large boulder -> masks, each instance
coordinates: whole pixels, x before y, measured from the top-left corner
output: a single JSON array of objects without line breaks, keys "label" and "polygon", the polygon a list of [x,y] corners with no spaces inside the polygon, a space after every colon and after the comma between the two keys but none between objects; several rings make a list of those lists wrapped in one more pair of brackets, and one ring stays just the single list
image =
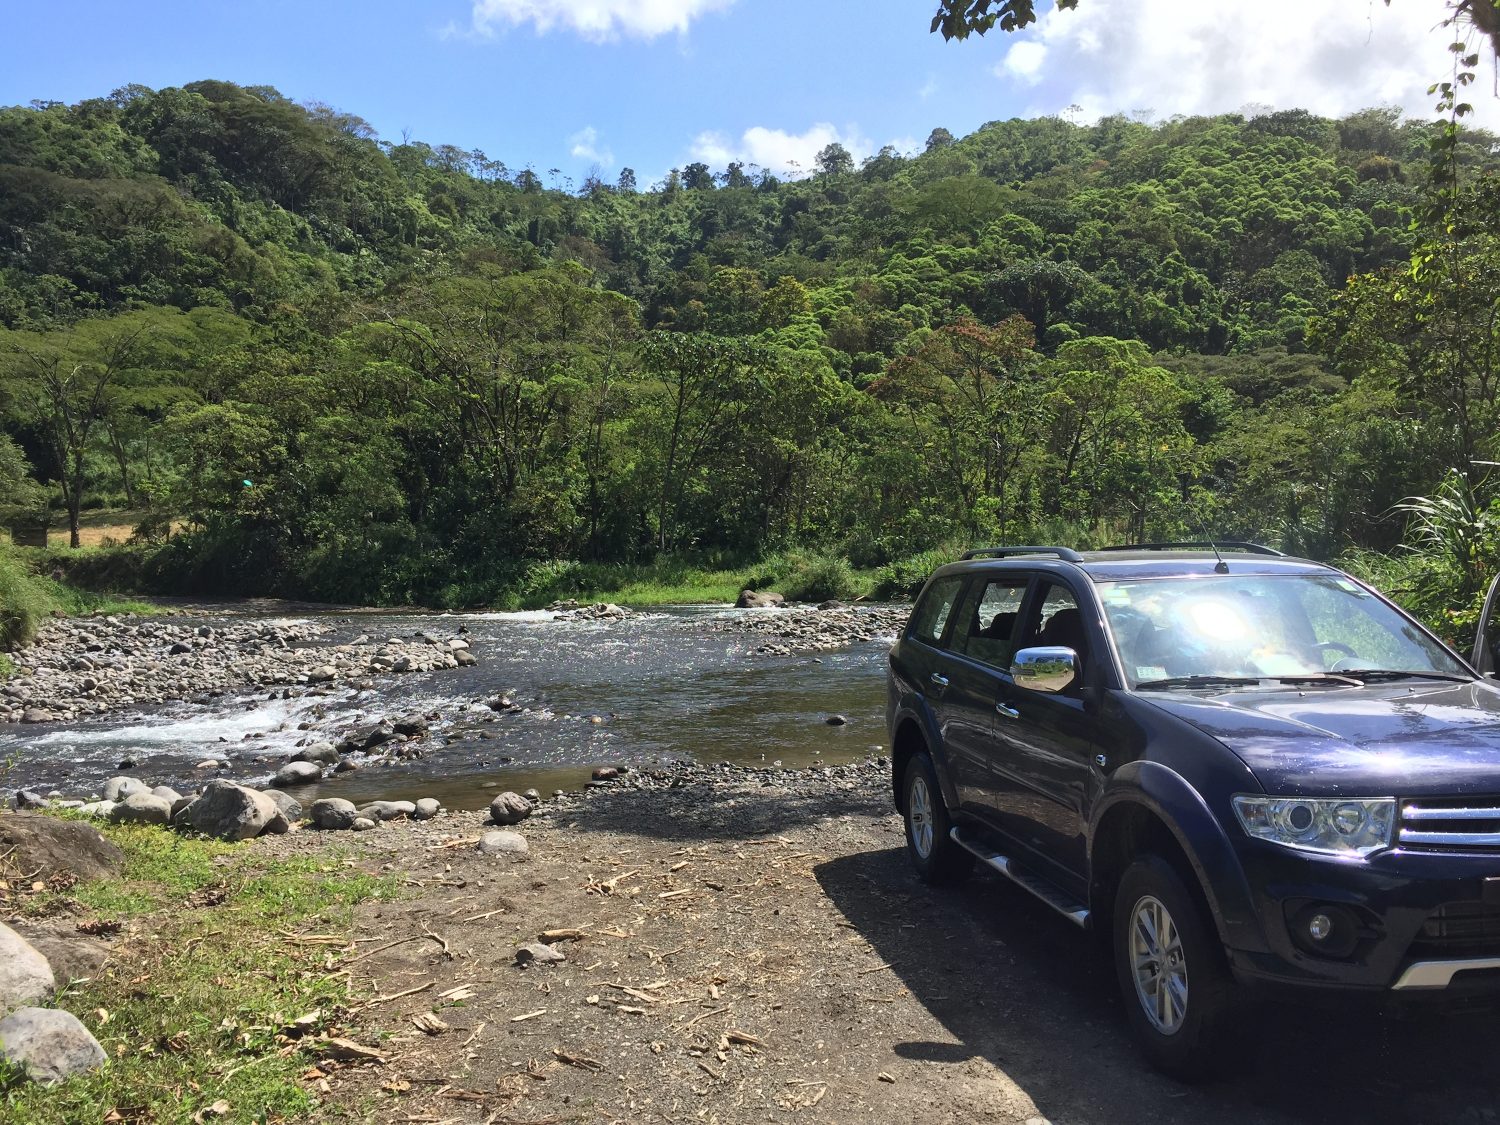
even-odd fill
[{"label": "large boulder", "polygon": [[288,822],[295,822],[301,819],[303,814],[303,807],[300,801],[288,794],[277,789],[268,789],[263,791],[264,795],[272,799]]},{"label": "large boulder", "polygon": [[310,819],[314,827],[325,830],[343,830],[352,828],[358,814],[356,807],[352,802],[341,798],[325,798],[314,801],[309,810]]},{"label": "large boulder", "polygon": [[0,1054],[10,1062],[23,1068],[31,1080],[50,1085],[74,1075],[97,1069],[107,1063],[107,1055],[96,1039],[74,1015],[62,1010],[24,1007],[0,1020]]},{"label": "large boulder", "polygon": [[518,823],[532,814],[532,804],[519,794],[507,791],[495,796],[489,807],[490,820],[495,824],[505,826]]},{"label": "large boulder", "polygon": [[278,787],[292,787],[305,786],[319,781],[322,776],[321,766],[315,762],[294,760],[286,763],[277,770],[273,778],[273,784]]},{"label": "large boulder", "polygon": [[289,825],[273,799],[260,792],[224,780],[216,779],[208,783],[201,795],[181,810],[175,821],[206,835],[227,840],[238,840],[252,838],[266,831],[285,831]]},{"label": "large boulder", "polygon": [[746,589],[741,591],[735,604],[735,608],[771,608],[783,606],[786,600],[782,594],[771,592],[759,592]]},{"label": "large boulder", "polygon": [[22,937],[4,924],[0,924],[0,1015],[47,1000],[52,994],[55,987],[54,975],[47,959]]},{"label": "large boulder", "polygon": [[78,933],[73,918],[63,917],[39,921],[16,920],[11,924],[13,929],[47,960],[58,988],[62,988],[75,981],[95,977],[108,958],[110,947],[100,940]]},{"label": "large boulder", "polygon": [[118,802],[135,793],[151,793],[151,787],[139,779],[123,776],[116,776],[107,780],[104,786],[102,794],[103,800]]},{"label": "large boulder", "polygon": [[141,793],[137,792],[128,796],[122,801],[115,804],[108,814],[108,819],[114,823],[137,823],[157,825],[165,825],[169,823],[172,813],[173,802],[168,801],[152,793]]},{"label": "large boulder", "polygon": [[44,879],[61,872],[71,873],[81,880],[105,878],[120,872],[124,862],[124,853],[91,825],[32,813],[0,813],[0,854],[7,857],[0,865],[0,878],[7,872],[34,874],[33,878]]}]

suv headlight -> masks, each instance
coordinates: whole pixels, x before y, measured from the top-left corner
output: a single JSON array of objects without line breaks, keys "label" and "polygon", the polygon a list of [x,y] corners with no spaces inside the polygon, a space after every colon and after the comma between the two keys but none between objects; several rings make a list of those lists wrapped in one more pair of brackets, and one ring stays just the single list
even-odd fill
[{"label": "suv headlight", "polygon": [[1235,796],[1232,801],[1235,812],[1244,830],[1252,837],[1315,853],[1353,858],[1361,857],[1390,846],[1395,819],[1396,800],[1392,798],[1361,799],[1357,798],[1315,799],[1293,797]]}]

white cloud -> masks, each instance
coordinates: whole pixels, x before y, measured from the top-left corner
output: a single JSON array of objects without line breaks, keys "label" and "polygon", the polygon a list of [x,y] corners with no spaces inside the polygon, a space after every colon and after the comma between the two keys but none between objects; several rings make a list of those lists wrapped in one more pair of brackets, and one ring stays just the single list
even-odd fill
[{"label": "white cloud", "polygon": [[1035,85],[1041,81],[1043,68],[1048,54],[1048,48],[1045,43],[1031,39],[1020,39],[1010,46],[1003,60],[994,70],[998,77],[1013,76],[1028,85]]},{"label": "white cloud", "polygon": [[918,97],[924,101],[930,98],[938,92],[939,86],[936,76],[930,75],[918,91]]},{"label": "white cloud", "polygon": [[671,32],[686,34],[692,21],[706,13],[723,10],[731,6],[736,0],[473,0],[472,21],[475,32],[481,35],[493,35],[496,29],[531,24],[539,35],[560,28],[594,42],[612,41],[624,35],[649,40]]},{"label": "white cloud", "polygon": [[718,169],[732,161],[740,161],[767,169],[778,175],[803,175],[814,171],[818,153],[829,144],[841,143],[858,162],[875,150],[869,139],[852,126],[841,130],[829,123],[818,123],[799,134],[757,125],[748,129],[737,139],[712,131],[700,133],[691,146],[692,157]]},{"label": "white cloud", "polygon": [[592,161],[606,167],[614,165],[613,153],[608,147],[600,145],[597,129],[590,124],[569,137],[570,151],[573,157]]},{"label": "white cloud", "polygon": [[[1445,0],[1397,0],[1388,6],[1379,0],[1260,0],[1252,4],[1187,0],[1087,0],[1075,11],[1048,10],[1035,26],[1015,35],[994,72],[1004,80],[1037,88],[1036,112],[1054,112],[1075,103],[1090,116],[1149,108],[1157,119],[1183,114],[1232,112],[1253,103],[1336,116],[1374,105],[1398,105],[1414,116],[1431,116],[1434,99],[1425,92],[1432,82],[1446,78],[1452,68],[1447,46],[1454,34],[1439,27],[1447,11]],[[1482,75],[1471,96],[1481,125],[1500,123],[1500,103],[1488,94],[1489,75]]]}]

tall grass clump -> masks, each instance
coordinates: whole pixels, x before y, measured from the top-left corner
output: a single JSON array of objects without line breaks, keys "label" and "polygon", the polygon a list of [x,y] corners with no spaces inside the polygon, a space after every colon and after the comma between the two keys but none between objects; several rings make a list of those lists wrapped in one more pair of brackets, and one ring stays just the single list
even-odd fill
[{"label": "tall grass clump", "polygon": [[874,576],[873,596],[880,601],[912,599],[919,592],[928,577],[937,567],[956,560],[962,553],[956,549],[939,548],[922,552],[904,559],[897,560],[877,569]]},{"label": "tall grass clump", "polygon": [[808,554],[792,558],[789,572],[781,584],[782,593],[790,600],[813,602],[851,599],[862,595],[861,584],[847,560],[840,556],[824,554]]},{"label": "tall grass clump", "polygon": [[28,644],[34,639],[41,622],[54,609],[54,603],[44,585],[10,549],[0,549],[0,650],[13,650]]}]

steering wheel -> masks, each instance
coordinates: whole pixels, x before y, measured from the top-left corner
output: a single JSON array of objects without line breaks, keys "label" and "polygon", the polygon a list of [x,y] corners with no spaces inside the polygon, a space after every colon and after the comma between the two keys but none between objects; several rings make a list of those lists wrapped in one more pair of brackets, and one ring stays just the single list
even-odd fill
[{"label": "steering wheel", "polygon": [[1320,652],[1331,650],[1341,653],[1346,656],[1353,657],[1357,655],[1354,649],[1347,645],[1336,641],[1324,641],[1315,643],[1313,647]]}]

